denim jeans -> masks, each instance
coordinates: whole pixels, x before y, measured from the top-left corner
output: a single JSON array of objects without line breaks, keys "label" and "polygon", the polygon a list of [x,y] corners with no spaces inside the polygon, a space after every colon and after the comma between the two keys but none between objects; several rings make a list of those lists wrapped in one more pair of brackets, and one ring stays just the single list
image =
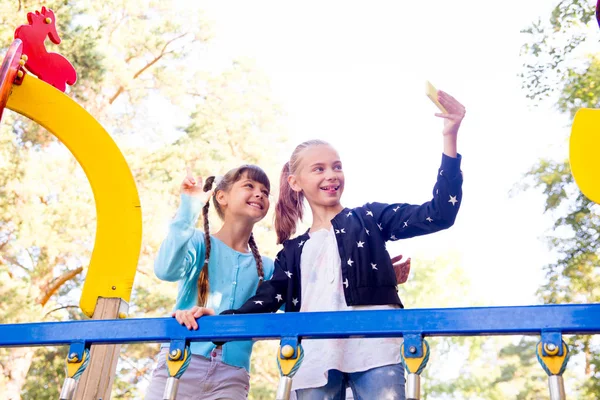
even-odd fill
[{"label": "denim jeans", "polygon": [[[236,367],[223,363],[221,359],[221,350],[214,350],[210,359],[197,355],[192,354],[192,358],[188,367],[180,379],[177,395],[177,400],[218,400],[222,399],[235,400],[246,400],[249,392],[249,374],[245,369]],[[164,391],[168,377],[166,362],[167,348],[163,348],[160,353],[158,363],[153,373],[151,382],[146,394],[145,400],[162,400]]]},{"label": "denim jeans", "polygon": [[345,400],[346,396],[346,386],[350,386],[355,400],[365,400],[369,399],[386,400],[405,400],[405,387],[404,366],[400,363],[394,365],[390,365],[374,368],[363,372],[345,373],[335,370],[328,371],[328,382],[324,387],[296,390],[297,400]]}]

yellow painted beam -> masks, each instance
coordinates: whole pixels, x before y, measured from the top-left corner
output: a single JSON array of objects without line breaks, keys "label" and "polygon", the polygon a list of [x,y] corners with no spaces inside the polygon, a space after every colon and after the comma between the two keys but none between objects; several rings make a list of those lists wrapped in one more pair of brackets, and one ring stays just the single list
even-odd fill
[{"label": "yellow painted beam", "polygon": [[576,114],[572,125],[569,149],[569,157],[571,169],[574,178],[581,191],[587,198],[596,203],[600,203],[600,110],[596,109],[582,108]]},{"label": "yellow painted beam", "polygon": [[124,157],[111,137],[97,121],[83,108],[68,96],[46,83],[30,75],[26,75],[21,86],[13,85],[7,104],[8,108],[27,117],[41,125],[54,135],[70,150],[82,167],[90,183],[95,198],[97,221],[95,242],[80,301],[80,307],[85,314],[92,317],[98,297],[119,298],[129,302],[137,266],[141,246],[142,222],[140,202],[134,179]]}]

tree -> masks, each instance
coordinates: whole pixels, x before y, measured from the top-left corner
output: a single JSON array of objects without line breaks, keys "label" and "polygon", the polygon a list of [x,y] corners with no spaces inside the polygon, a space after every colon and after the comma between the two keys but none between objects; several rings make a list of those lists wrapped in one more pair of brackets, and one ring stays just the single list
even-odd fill
[{"label": "tree", "polygon": [[[426,339],[430,345],[431,351],[429,362],[422,374],[422,399],[488,399],[493,400],[505,398],[501,389],[493,386],[493,381],[499,373],[496,351],[503,339],[497,339],[481,337],[431,337]],[[471,284],[465,272],[460,265],[460,260],[457,256],[451,254],[435,259],[415,257],[411,271],[411,278],[404,284],[400,286],[399,294],[407,308],[427,308],[456,307],[456,293],[464,293],[463,302],[466,307],[479,305],[477,299],[468,296]],[[451,366],[457,366],[459,370],[451,370]]]},{"label": "tree", "polygon": [[[586,0],[562,0],[553,8],[548,22],[536,21],[525,31],[529,36],[527,42],[523,47],[524,64],[523,85],[528,97],[535,102],[548,101],[555,103],[558,110],[573,116],[580,107],[597,108],[600,94],[598,83],[600,76],[600,62],[597,57],[599,47],[588,31],[598,29],[595,19],[595,2]],[[546,198],[544,210],[556,218],[553,232],[548,235],[549,246],[558,256],[556,262],[545,266],[546,282],[539,288],[538,295],[545,303],[595,303],[600,301],[597,241],[599,237],[599,208],[579,191],[572,177],[568,160],[554,160],[542,159],[526,175],[528,186],[541,189]],[[570,342],[571,348],[581,361],[581,367],[575,362],[570,363],[571,370],[577,368],[584,378],[581,393],[577,398],[598,398],[600,392],[598,364],[591,360],[597,360],[600,350],[597,340],[587,336],[576,336]]]},{"label": "tree", "polygon": [[[272,159],[257,146],[255,136],[276,144],[283,136],[277,124],[280,113],[271,98],[267,80],[248,61],[235,62],[228,68],[207,75],[198,56],[212,34],[199,9],[184,9],[173,1],[151,1],[105,2],[57,0],[44,4],[55,11],[63,41],[57,50],[73,63],[78,73],[78,82],[67,92],[104,125],[121,148],[134,174],[142,202],[144,236],[130,312],[134,316],[165,316],[175,300],[175,286],[157,281],[152,270],[153,257],[165,233],[164,228],[178,205],[177,191],[186,161],[199,160],[201,174],[222,170],[249,160],[260,163],[273,177]],[[95,212],[92,194],[83,172],[73,157],[56,139],[31,121],[6,111],[0,129],[0,283],[0,323],[74,319],[83,318],[76,306],[93,244],[95,227]],[[0,349],[0,391],[7,398],[56,398],[56,367],[63,362],[65,349],[18,349]],[[148,376],[157,346],[123,346],[115,392],[120,397],[139,398],[138,384]],[[0,37],[6,45],[10,44],[16,21],[26,22],[25,13],[40,7],[37,2],[22,0],[18,3],[0,0]],[[260,243],[275,243],[274,238],[260,240],[273,233],[263,227],[257,236]],[[211,152],[194,150],[196,140],[210,144]],[[182,116],[180,121],[168,121],[172,109]],[[156,102],[169,105],[170,109],[157,111]],[[158,127],[170,129],[167,136]],[[38,374],[46,365],[48,373]],[[233,147],[238,153],[229,156]]]}]

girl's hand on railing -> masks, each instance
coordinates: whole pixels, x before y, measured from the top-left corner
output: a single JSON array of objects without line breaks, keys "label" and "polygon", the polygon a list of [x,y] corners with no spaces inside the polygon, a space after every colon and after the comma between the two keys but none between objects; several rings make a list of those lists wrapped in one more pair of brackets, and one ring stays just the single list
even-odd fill
[{"label": "girl's hand on railing", "polygon": [[170,315],[176,319],[179,324],[184,325],[191,330],[198,330],[198,325],[196,319],[201,317],[205,315],[215,315],[214,310],[209,308],[195,306],[191,309],[187,310],[177,310]]}]

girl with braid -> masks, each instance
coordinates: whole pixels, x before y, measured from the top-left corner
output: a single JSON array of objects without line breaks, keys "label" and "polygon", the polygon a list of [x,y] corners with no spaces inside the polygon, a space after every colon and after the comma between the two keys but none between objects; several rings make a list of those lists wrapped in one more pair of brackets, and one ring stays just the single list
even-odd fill
[{"label": "girl with braid", "polygon": [[[272,260],[259,254],[252,232],[254,225],[265,217],[269,208],[270,181],[263,170],[253,165],[244,165],[228,172],[220,181],[211,176],[202,187],[202,178],[193,178],[190,168],[181,185],[181,204],[155,260],[155,272],[158,278],[167,281],[178,282],[179,291],[172,316],[189,329],[199,329],[196,319],[202,315],[239,307],[254,294],[262,281],[271,278],[274,268]],[[252,341],[236,341],[217,346],[211,342],[191,342],[192,361],[180,379],[177,399],[246,399],[249,391],[249,372]],[[168,344],[164,344],[147,394],[146,400],[161,399],[168,376],[166,368]],[[209,228],[208,212],[211,198],[218,215],[224,223],[218,232],[211,234]],[[201,209],[203,214],[204,232],[194,228]]]}]

